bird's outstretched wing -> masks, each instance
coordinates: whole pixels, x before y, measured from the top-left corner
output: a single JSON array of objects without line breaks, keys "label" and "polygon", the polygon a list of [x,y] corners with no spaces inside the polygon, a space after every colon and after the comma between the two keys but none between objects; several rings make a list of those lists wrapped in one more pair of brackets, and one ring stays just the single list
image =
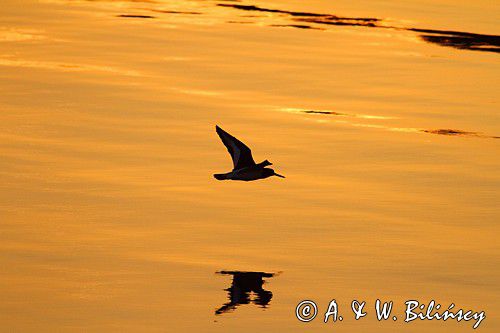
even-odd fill
[{"label": "bird's outstretched wing", "polygon": [[234,167],[235,170],[241,168],[255,165],[251,152],[250,148],[240,141],[223,130],[218,126],[216,126],[216,131],[223,143],[226,147],[232,158]]}]

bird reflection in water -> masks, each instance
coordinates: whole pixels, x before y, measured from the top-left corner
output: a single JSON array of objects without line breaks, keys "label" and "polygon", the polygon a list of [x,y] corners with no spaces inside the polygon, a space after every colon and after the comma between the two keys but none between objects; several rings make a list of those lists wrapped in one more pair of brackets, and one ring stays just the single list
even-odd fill
[{"label": "bird reflection in water", "polygon": [[248,304],[252,303],[258,305],[259,307],[266,308],[271,300],[273,295],[272,292],[263,288],[263,284],[265,283],[264,278],[270,278],[276,275],[275,273],[255,272],[227,271],[221,271],[216,274],[228,275],[232,275],[233,278],[231,286],[224,290],[228,291],[228,299],[230,300],[214,312],[218,315],[228,312],[234,311],[239,306],[243,304]]}]

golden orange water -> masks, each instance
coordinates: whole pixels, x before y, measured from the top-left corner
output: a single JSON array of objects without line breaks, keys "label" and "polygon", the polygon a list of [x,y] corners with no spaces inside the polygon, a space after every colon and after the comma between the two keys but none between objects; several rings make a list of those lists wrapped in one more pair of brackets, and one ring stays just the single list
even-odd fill
[{"label": "golden orange water", "polygon": [[[0,324],[3,332],[387,332],[472,332],[472,322],[403,321],[404,301],[413,299],[487,312],[479,332],[499,331],[499,249],[499,60],[498,47],[449,44],[467,35],[436,33],[440,30],[498,36],[498,2],[482,0],[465,3],[448,0],[362,1],[200,1],[125,1],[3,0],[0,27],[0,284]],[[254,182],[218,182],[211,174],[231,171],[230,158],[215,133],[215,123],[251,146],[256,161],[269,159],[286,179],[272,178]],[[278,272],[263,285],[274,294],[266,309],[250,303],[218,316],[214,313],[226,300],[232,277],[214,273],[219,270]],[[295,319],[295,307],[302,299],[313,299],[324,313],[331,298],[338,300],[344,321],[324,324],[320,315],[308,325]],[[375,299],[393,300],[398,321],[377,322],[373,306]],[[351,300],[367,301],[368,316],[356,322],[350,309]],[[299,13],[327,14],[353,19],[325,23]],[[365,25],[359,18],[377,18],[376,25]]]}]

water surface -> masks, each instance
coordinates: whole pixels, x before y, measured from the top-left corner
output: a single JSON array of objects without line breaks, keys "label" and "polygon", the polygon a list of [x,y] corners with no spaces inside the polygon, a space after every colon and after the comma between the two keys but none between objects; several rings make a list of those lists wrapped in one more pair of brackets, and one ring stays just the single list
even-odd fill
[{"label": "water surface", "polygon": [[[372,316],[356,323],[348,311],[351,300],[394,300],[397,314],[403,314],[402,302],[412,298],[487,312],[480,331],[498,332],[499,285],[498,208],[500,121],[498,116],[499,56],[498,4],[484,0],[465,3],[446,0],[364,1],[123,1],[5,0],[0,21],[0,169],[1,325],[8,332],[323,332],[327,330],[385,332],[389,329],[408,332],[467,332],[473,324],[450,322],[380,323]],[[211,174],[230,171],[231,161],[215,132],[216,123],[251,147],[256,161],[270,160],[278,172],[288,176],[249,183],[216,181]],[[293,314],[301,299],[314,299],[322,309],[335,297],[346,319],[341,323],[299,323]]]}]

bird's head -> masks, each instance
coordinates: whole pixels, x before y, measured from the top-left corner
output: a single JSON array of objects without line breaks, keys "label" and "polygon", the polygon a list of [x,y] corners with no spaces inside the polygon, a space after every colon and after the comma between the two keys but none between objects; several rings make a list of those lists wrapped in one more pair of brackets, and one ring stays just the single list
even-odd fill
[{"label": "bird's head", "polygon": [[272,176],[276,176],[281,178],[285,178],[285,177],[281,175],[276,173],[273,169],[267,168],[262,169],[264,170],[264,175],[266,178]]}]

